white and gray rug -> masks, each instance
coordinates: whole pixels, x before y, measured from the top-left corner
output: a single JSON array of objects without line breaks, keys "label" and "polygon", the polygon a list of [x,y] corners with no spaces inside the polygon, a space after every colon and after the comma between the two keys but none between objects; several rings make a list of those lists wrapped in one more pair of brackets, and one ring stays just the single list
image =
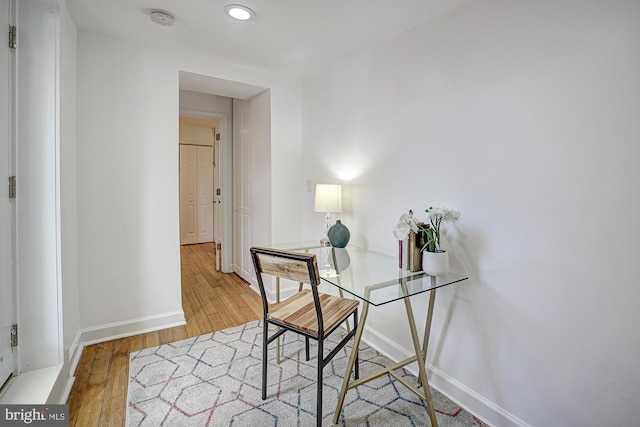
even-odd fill
[{"label": "white and gray rug", "polygon": [[[316,359],[313,355],[315,348],[312,340],[311,361],[304,361],[304,343],[296,334],[288,332],[283,335],[283,358],[280,365],[275,364],[275,342],[270,347],[267,401],[261,399],[262,326],[260,320],[213,333],[132,353],[130,358],[127,420],[127,427],[188,426],[236,427],[291,426],[314,426],[316,401]],[[373,381],[348,391],[340,420],[340,426],[430,426],[426,405],[420,399],[390,376],[385,375]],[[331,426],[350,350],[349,344],[324,369],[323,425]],[[436,391],[432,390],[437,419],[441,427],[484,426],[482,422]],[[391,361],[363,343],[360,353],[360,372],[361,378],[387,364]],[[405,370],[405,375],[415,382],[415,377]],[[333,348],[330,342],[324,348]]]}]

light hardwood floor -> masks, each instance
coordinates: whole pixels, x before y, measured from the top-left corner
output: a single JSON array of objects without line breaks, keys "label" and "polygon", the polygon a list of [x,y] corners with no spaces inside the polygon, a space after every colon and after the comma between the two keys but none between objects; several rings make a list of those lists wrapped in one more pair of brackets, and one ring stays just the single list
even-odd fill
[{"label": "light hardwood floor", "polygon": [[215,250],[213,244],[181,246],[182,284],[182,300],[186,321],[186,325],[88,346],[84,350],[76,371],[76,378],[67,402],[69,406],[70,427],[79,426],[125,426],[125,419],[128,377],[129,354],[134,351],[196,336],[259,319],[262,315],[262,304],[259,296],[249,288],[248,284],[235,274],[223,274],[215,271]]}]

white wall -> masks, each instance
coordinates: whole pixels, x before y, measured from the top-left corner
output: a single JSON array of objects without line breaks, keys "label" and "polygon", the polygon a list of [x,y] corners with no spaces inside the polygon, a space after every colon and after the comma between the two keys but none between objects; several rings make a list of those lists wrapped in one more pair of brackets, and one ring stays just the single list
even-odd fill
[{"label": "white wall", "polygon": [[[85,340],[101,340],[114,335],[138,332],[142,329],[166,327],[181,318],[178,186],[178,158],[179,70],[271,88],[271,111],[292,113],[286,119],[282,113],[277,118],[292,124],[274,123],[283,131],[271,136],[284,144],[299,143],[300,127],[300,83],[220,63],[208,58],[182,54],[80,31],[78,35],[77,164],[79,277],[80,283],[80,320]],[[301,199],[294,194],[285,207],[298,211]]]},{"label": "white wall", "polygon": [[[447,226],[444,244],[452,253],[452,268],[470,275],[470,281],[439,291],[428,359],[436,369],[431,381],[494,425],[569,426],[635,425],[640,414],[640,310],[640,289],[637,285],[639,225],[636,218],[640,203],[638,190],[640,151],[640,3],[633,1],[592,2],[572,1],[521,2],[502,0],[485,0],[472,3],[341,62],[303,83],[303,152],[305,179],[345,183],[347,212],[342,217],[352,232],[352,243],[395,255],[397,246],[391,231],[401,213],[413,209],[418,215],[431,204],[443,202],[462,211],[462,217],[454,227]],[[398,346],[411,349],[408,333],[399,337],[394,326],[403,321],[401,305],[392,305],[370,312],[369,328]],[[309,196],[304,198],[306,236],[312,238],[321,221]],[[426,295],[414,299],[418,308],[426,307]]]},{"label": "white wall", "polygon": [[151,328],[183,321],[180,290],[178,188],[178,103],[177,70],[167,66],[163,56],[142,53],[134,45],[114,42],[79,33],[78,41],[77,164],[79,276],[81,284],[80,295],[80,317],[83,328],[100,327],[115,334],[130,332],[120,330],[116,324],[131,321],[131,328]]},{"label": "white wall", "polygon": [[301,177],[302,173],[301,130],[301,93],[298,83],[276,91],[271,90],[271,148],[270,152],[271,160],[271,191],[272,243],[278,243],[295,242],[301,239],[303,218],[302,211],[307,208],[303,203],[306,187],[305,182]]},{"label": "white wall", "polygon": [[232,98],[221,96],[184,90],[180,90],[179,95],[179,105],[181,110],[186,110],[211,113],[226,114],[229,118],[230,121],[232,117]]}]

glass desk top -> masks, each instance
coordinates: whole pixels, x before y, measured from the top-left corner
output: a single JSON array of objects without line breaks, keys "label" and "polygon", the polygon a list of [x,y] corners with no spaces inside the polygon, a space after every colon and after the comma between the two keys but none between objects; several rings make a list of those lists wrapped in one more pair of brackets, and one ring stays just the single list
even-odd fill
[{"label": "glass desk top", "polygon": [[330,247],[322,248],[319,241],[311,241],[286,244],[271,245],[275,248],[300,252],[308,252],[316,255],[319,269],[322,280],[334,285],[346,292],[377,306],[463,281],[469,278],[456,273],[450,273],[440,276],[430,276],[423,272],[414,272],[398,268],[398,257],[391,256],[352,246],[343,249]]}]

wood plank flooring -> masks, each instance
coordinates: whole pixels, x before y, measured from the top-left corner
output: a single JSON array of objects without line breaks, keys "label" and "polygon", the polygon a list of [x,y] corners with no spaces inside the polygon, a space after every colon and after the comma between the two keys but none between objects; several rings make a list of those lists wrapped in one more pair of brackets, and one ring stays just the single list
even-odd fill
[{"label": "wood plank flooring", "polygon": [[259,296],[249,288],[248,284],[235,274],[223,274],[215,271],[215,249],[213,243],[207,244],[181,246],[182,288],[182,300],[186,321],[186,325],[88,346],[84,350],[76,371],[76,378],[68,399],[69,409],[70,427],[99,426],[124,426],[128,380],[129,354],[134,351],[196,336],[227,328],[261,318],[262,314],[262,304]]}]

